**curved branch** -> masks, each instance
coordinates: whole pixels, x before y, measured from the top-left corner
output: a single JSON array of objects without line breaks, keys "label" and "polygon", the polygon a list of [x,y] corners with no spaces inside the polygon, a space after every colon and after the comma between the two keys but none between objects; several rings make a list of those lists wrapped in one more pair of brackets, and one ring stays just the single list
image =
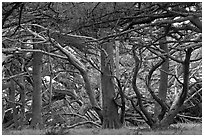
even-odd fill
[{"label": "curved branch", "polygon": [[149,73],[148,77],[147,75],[146,85],[148,89],[148,90],[154,99],[154,100],[158,102],[158,103],[161,107],[162,108],[160,116],[161,115],[162,116],[167,112],[165,111],[169,108],[168,107],[158,96],[157,97],[151,88],[151,77],[154,71],[166,61],[164,59],[160,61],[154,66],[153,66]]},{"label": "curved branch", "polygon": [[135,65],[134,72],[132,80],[132,86],[134,91],[137,96],[139,106],[141,110],[145,116],[147,120],[146,121],[149,126],[152,127],[153,123],[153,121],[150,115],[146,109],[144,107],[142,103],[142,97],[139,90],[138,89],[136,85],[136,81],[138,72],[140,68],[140,61],[138,57],[136,55],[134,48],[132,49],[133,53],[133,57],[135,61]]}]

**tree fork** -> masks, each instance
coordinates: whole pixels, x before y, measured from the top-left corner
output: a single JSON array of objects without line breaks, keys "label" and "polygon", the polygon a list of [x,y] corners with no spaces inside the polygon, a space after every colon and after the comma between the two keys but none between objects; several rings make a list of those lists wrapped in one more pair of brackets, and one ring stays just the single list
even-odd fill
[{"label": "tree fork", "polygon": [[183,66],[183,70],[184,74],[183,75],[183,79],[184,81],[182,85],[183,85],[183,89],[181,93],[179,93],[179,94],[176,98],[171,107],[169,112],[165,118],[161,121],[159,126],[162,127],[167,127],[172,123],[174,118],[178,113],[184,102],[187,96],[188,91],[189,87],[189,69],[191,53],[193,52],[193,49],[192,48],[188,48],[186,52],[186,56],[185,59],[182,64]]}]

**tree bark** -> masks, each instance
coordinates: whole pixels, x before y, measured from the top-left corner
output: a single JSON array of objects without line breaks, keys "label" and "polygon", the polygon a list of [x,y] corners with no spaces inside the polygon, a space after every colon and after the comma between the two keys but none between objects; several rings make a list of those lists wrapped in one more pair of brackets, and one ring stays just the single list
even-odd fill
[{"label": "tree bark", "polygon": [[[42,102],[41,94],[42,88],[41,76],[42,66],[42,60],[43,54],[38,52],[34,52],[33,55],[33,85],[32,102],[32,114],[31,128],[42,128],[42,116],[41,112]],[[34,49],[38,49],[41,47],[38,47],[43,45],[41,45],[34,45]]]},{"label": "tree bark", "polygon": [[[158,93],[158,97],[164,102],[165,102],[167,93],[168,83],[168,74],[165,72],[168,72],[169,66],[169,60],[170,59],[166,58],[164,63],[162,64],[160,72],[160,81]],[[161,107],[155,100],[154,116],[156,119],[161,120],[163,117],[165,113],[161,114]],[[166,44],[161,44],[160,47],[163,51],[164,50],[168,55],[168,45],[164,42],[166,41],[166,37],[162,38],[160,41],[161,43],[165,43]]]},{"label": "tree bark", "polygon": [[190,20],[190,22],[198,28],[201,32],[202,34],[202,23],[199,19],[199,17],[193,16]]},{"label": "tree bark", "polygon": [[13,114],[14,128],[17,129],[18,127],[18,119],[17,110],[15,102],[15,85],[14,80],[11,80],[11,82],[9,92],[9,99],[11,102],[11,106],[13,110]]},{"label": "tree bark", "polygon": [[103,110],[103,121],[102,128],[112,128],[114,129],[121,128],[122,125],[120,121],[118,113],[118,109],[117,105],[114,100],[115,92],[113,80],[112,74],[113,76],[113,45],[105,43],[105,44],[102,45],[102,48],[105,49],[101,51],[101,72],[102,70],[101,78],[102,94],[103,104],[102,102]]},{"label": "tree bark", "polygon": [[119,62],[120,61],[119,56],[119,52],[120,42],[119,41],[115,41],[115,60],[116,72],[116,76],[119,80],[120,79],[119,66],[120,65]]},{"label": "tree bark", "polygon": [[[22,104],[21,108],[20,117],[20,126],[22,127],[20,127],[22,130],[25,120],[25,106],[26,104],[25,105],[26,101],[25,86],[24,77],[23,75],[20,79],[21,84],[20,89],[20,94],[21,98],[20,96],[21,100],[20,100]],[[23,72],[23,67],[22,70]]]}]

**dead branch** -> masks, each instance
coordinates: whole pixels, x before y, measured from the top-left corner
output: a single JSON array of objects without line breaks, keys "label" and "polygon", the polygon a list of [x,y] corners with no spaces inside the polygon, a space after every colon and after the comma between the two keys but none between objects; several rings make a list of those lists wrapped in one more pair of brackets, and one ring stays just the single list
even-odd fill
[{"label": "dead branch", "polygon": [[86,117],[76,113],[64,113],[60,115],[68,115],[76,117],[74,116],[76,116],[81,118],[85,120],[88,120]]},{"label": "dead branch", "polygon": [[27,72],[22,72],[24,73],[21,73],[7,77],[6,77],[1,80],[8,80],[18,77],[28,74]]},{"label": "dead branch", "polygon": [[190,100],[191,99],[202,90],[202,88],[197,91],[186,100],[185,99],[184,104]]},{"label": "dead branch", "polygon": [[202,117],[195,117],[189,116],[178,114],[178,116],[186,118],[194,119],[198,120],[202,120]]},{"label": "dead branch", "polygon": [[66,126],[65,129],[68,129],[75,128],[75,127],[87,124],[91,124],[96,126],[100,128],[102,126],[92,121],[83,121],[85,122],[80,122],[72,125],[70,126]]}]

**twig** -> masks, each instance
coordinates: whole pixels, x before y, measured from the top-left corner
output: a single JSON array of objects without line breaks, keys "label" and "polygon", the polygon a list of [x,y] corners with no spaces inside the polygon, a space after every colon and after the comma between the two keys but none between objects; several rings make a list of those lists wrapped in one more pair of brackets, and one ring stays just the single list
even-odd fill
[{"label": "twig", "polygon": [[28,74],[27,72],[22,72],[24,73],[21,73],[8,77],[1,79],[4,80],[8,80],[21,76]]},{"label": "twig", "polygon": [[193,17],[185,17],[183,18],[176,19],[174,20],[167,20],[159,21],[159,20],[153,23],[148,24],[150,23],[137,27],[136,27],[133,29],[128,30],[117,34],[109,35],[97,40],[98,41],[103,41],[103,40],[119,36],[129,33],[133,31],[141,29],[146,27],[159,25],[164,24],[170,24],[174,23],[181,22],[188,20],[189,20]]},{"label": "twig", "polygon": [[99,68],[91,59],[89,60],[87,59],[88,62],[97,70],[102,74],[102,72]]},{"label": "twig", "polygon": [[177,114],[178,116],[186,118],[194,119],[198,120],[202,120],[202,117],[197,117],[187,116],[179,114]]},{"label": "twig", "polygon": [[67,60],[67,57],[59,55],[53,53],[49,53],[45,51],[41,50],[28,49],[14,48],[2,48],[2,52],[5,53],[12,53],[13,55],[14,52],[18,52],[16,53],[21,52],[39,52],[44,54],[47,55],[54,57],[55,57]]},{"label": "twig", "polygon": [[11,104],[16,104],[22,106],[22,103],[16,102],[12,102],[14,101],[9,100],[6,98],[4,98],[6,102],[13,103]]},{"label": "twig", "polygon": [[197,91],[186,100],[185,100],[184,104],[190,100],[191,99],[202,90],[202,88]]}]

